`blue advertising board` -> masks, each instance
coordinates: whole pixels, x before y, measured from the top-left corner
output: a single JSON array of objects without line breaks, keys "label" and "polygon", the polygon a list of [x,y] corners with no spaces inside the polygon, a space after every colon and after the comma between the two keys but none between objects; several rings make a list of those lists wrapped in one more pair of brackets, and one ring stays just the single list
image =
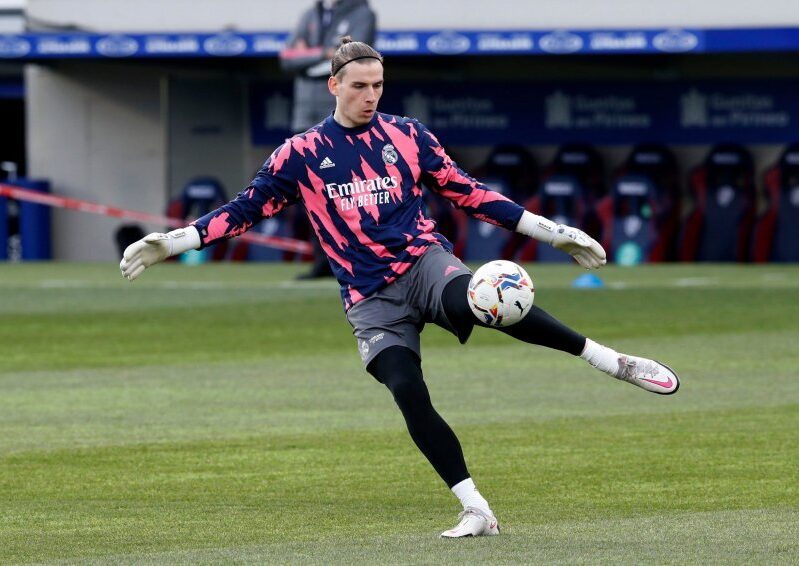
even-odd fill
[{"label": "blue advertising board", "polygon": [[[785,28],[696,29],[676,28],[645,29],[543,30],[386,30],[378,33],[375,47],[387,55],[498,55],[518,54],[531,55],[699,53],[758,51],[799,51],[799,27]],[[98,34],[82,33],[52,33],[0,34],[0,59],[105,58],[264,57],[277,55],[290,35],[286,32],[236,32],[204,33],[178,32],[141,34],[133,33]]]},{"label": "blue advertising board", "polygon": [[[625,144],[652,141],[667,143],[714,143],[720,141],[747,143],[789,143],[799,139],[799,80],[752,81],[628,82],[505,82],[501,85],[485,82],[388,82],[379,109],[384,112],[415,117],[432,129],[443,143],[457,145],[494,145],[507,142],[527,144],[557,144],[576,141],[610,144]],[[290,135],[291,85],[287,82],[253,84],[250,95],[253,143],[261,145],[279,144]]]}]

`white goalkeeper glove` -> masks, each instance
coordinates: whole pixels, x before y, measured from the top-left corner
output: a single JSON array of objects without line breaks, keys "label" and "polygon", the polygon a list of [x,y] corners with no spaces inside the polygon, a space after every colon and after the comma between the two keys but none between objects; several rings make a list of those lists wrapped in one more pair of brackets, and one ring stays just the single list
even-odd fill
[{"label": "white goalkeeper glove", "polygon": [[607,260],[605,251],[599,243],[581,230],[562,224],[556,224],[547,218],[525,211],[517,226],[516,231],[550,245],[571,255],[583,267],[587,269],[596,269],[605,264]]},{"label": "white goalkeeper glove", "polygon": [[199,248],[201,241],[197,230],[193,225],[166,233],[152,233],[128,246],[125,250],[120,265],[120,269],[124,277],[131,281],[139,277],[144,270],[152,265],[163,261],[171,256],[180,254],[189,250]]}]

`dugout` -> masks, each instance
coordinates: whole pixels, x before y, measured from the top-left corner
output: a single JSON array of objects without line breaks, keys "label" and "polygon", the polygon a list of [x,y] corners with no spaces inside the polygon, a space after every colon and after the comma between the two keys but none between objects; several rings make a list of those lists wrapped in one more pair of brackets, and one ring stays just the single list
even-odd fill
[{"label": "dugout", "polygon": [[[799,16],[787,3],[771,0],[754,5],[730,7],[727,2],[661,2],[636,12],[625,2],[497,2],[487,14],[484,2],[391,2],[373,0],[387,60],[387,90],[381,110],[417,116],[434,130],[463,166],[472,171],[483,164],[496,146],[505,143],[523,144],[544,169],[564,143],[591,143],[601,155],[609,175],[625,162],[632,147],[640,143],[664,143],[675,153],[683,183],[716,142],[736,142],[751,151],[758,179],[794,138],[799,115]],[[280,0],[267,3],[241,0],[225,3],[224,9],[210,0],[165,8],[157,2],[139,2],[134,9],[120,0],[29,0],[27,33],[5,42],[5,52],[29,50],[15,59],[25,63],[27,154],[30,175],[50,179],[57,194],[160,214],[191,177],[208,174],[220,180],[230,196],[244,186],[271,150],[287,135],[292,83],[280,71],[275,53],[305,4]],[[117,256],[112,235],[123,221],[54,210],[54,258],[66,260],[111,260]]]}]

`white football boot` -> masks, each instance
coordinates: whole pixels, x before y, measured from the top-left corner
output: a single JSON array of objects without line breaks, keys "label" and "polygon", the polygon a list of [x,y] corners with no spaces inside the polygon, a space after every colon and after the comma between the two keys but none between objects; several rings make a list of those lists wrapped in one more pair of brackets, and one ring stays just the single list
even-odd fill
[{"label": "white football boot", "polygon": [[627,381],[648,391],[664,395],[674,394],[679,388],[679,378],[673,370],[664,364],[644,358],[621,354],[618,360],[619,366],[615,378]]},{"label": "white football boot", "polygon": [[452,529],[442,532],[440,538],[456,538],[482,536],[491,536],[498,535],[500,531],[497,519],[481,510],[473,507],[468,507],[459,514],[459,522],[457,526]]}]

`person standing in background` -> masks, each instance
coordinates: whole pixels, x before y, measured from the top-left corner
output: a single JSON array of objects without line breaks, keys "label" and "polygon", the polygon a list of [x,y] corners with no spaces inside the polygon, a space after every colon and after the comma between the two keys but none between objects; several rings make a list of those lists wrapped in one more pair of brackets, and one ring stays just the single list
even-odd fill
[{"label": "person standing in background", "polygon": [[[289,39],[286,47],[280,54],[281,70],[294,75],[294,102],[292,118],[292,130],[294,134],[302,133],[326,119],[335,108],[335,100],[331,97],[327,86],[331,68],[330,63],[342,37],[347,36],[370,45],[374,44],[376,32],[376,16],[366,0],[318,0],[303,13],[295,30]],[[304,279],[334,276],[329,263],[314,234],[310,230],[314,251],[313,267],[310,272],[299,277]],[[298,215],[298,222],[305,222],[305,215]]]}]

